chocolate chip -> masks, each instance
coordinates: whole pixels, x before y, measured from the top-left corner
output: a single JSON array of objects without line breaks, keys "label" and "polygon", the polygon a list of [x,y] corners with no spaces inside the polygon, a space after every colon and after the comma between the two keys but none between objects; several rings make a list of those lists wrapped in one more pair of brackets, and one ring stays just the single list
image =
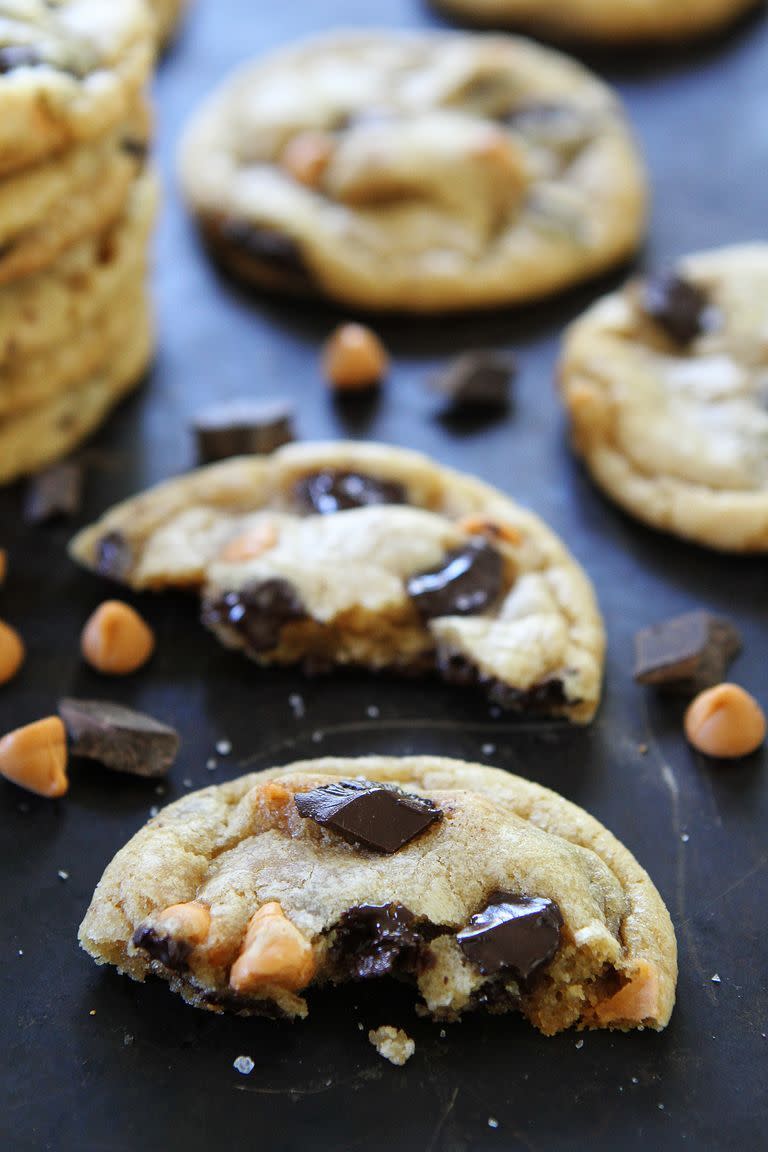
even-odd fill
[{"label": "chocolate chip", "polygon": [[418,968],[421,950],[440,931],[427,920],[418,918],[402,904],[394,902],[385,904],[364,904],[346,911],[331,931],[332,940],[329,958],[340,978],[362,980],[397,973],[412,973]]},{"label": "chocolate chip", "polygon": [[482,409],[503,410],[508,407],[510,399],[510,383],[516,371],[514,359],[508,355],[491,351],[475,351],[466,353],[456,359],[442,372],[430,381],[431,388],[444,396],[451,410],[473,410]]},{"label": "chocolate chip", "polygon": [[346,840],[378,852],[392,854],[442,818],[443,813],[432,801],[403,791],[393,786],[366,780],[348,780],[329,784],[295,796],[295,804],[300,815],[334,831]]},{"label": "chocolate chip", "polygon": [[174,938],[166,934],[158,933],[156,929],[150,925],[140,925],[133,934],[132,941],[134,946],[148,953],[151,958],[157,960],[166,967],[173,970],[182,970],[186,968],[188,958],[192,950],[192,946],[188,941]]},{"label": "chocolate chip", "polygon": [[559,945],[563,919],[557,904],[545,898],[499,893],[492,897],[487,907],[471,918],[470,925],[457,934],[457,941],[468,959],[477,965],[483,974],[494,974],[508,968],[522,979],[529,977],[534,971],[553,957]]},{"label": "chocolate chip", "polygon": [[71,462],[57,464],[33,476],[28,485],[24,511],[25,517],[30,523],[38,524],[46,522],[57,517],[74,517],[80,512],[83,477],[83,471],[79,464]]},{"label": "chocolate chip", "polygon": [[126,538],[118,531],[106,533],[96,544],[96,557],[95,564],[97,572],[101,575],[119,581],[126,580],[130,574],[134,563],[132,547]]},{"label": "chocolate chip", "polygon": [[264,271],[277,279],[278,285],[293,291],[306,292],[315,290],[315,281],[307,265],[299,244],[292,237],[264,226],[240,220],[226,218],[222,220],[209,220],[202,223],[204,234],[216,256],[235,273],[247,277],[253,273],[258,278]]},{"label": "chocolate chip", "polygon": [[356,508],[374,505],[407,504],[407,492],[403,485],[395,481],[387,480],[360,473],[338,470],[328,470],[304,476],[295,486],[295,499],[304,510],[325,515]]},{"label": "chocolate chip", "polygon": [[504,566],[502,556],[486,540],[474,539],[460,548],[448,551],[440,565],[435,569],[412,576],[407,583],[407,591],[423,618],[430,619],[443,616],[480,614],[498,599],[503,586]]},{"label": "chocolate chip", "polygon": [[682,345],[688,344],[705,330],[705,316],[710,305],[706,293],[699,287],[674,274],[668,274],[648,278],[643,287],[641,297],[641,308],[675,342]]},{"label": "chocolate chip", "polygon": [[243,638],[248,648],[255,652],[265,652],[276,648],[279,644],[283,627],[290,622],[308,618],[308,614],[295,589],[288,581],[280,578],[272,578],[264,581],[250,582],[237,591],[232,591],[204,602],[202,616],[204,625],[213,628],[222,626],[231,628]]},{"label": "chocolate chip", "polygon": [[166,775],[176,757],[179,745],[179,737],[176,731],[147,715],[108,701],[63,699],[59,703],[58,710],[66,728],[71,754],[94,760],[115,771],[146,777],[160,777]]},{"label": "chocolate chip", "polygon": [[6,45],[0,47],[0,76],[23,67],[37,67],[45,63],[39,51],[32,45]]},{"label": "chocolate chip", "polygon": [[634,677],[638,682],[657,686],[663,690],[692,694],[721,682],[729,665],[741,648],[741,634],[728,620],[716,617],[705,611],[694,611],[662,622],[637,633],[635,637],[635,664]]},{"label": "chocolate chip", "polygon": [[263,400],[243,398],[210,406],[196,415],[193,424],[196,435],[199,461],[208,463],[234,456],[253,454],[267,454],[294,439],[293,422],[293,404],[279,400]]}]

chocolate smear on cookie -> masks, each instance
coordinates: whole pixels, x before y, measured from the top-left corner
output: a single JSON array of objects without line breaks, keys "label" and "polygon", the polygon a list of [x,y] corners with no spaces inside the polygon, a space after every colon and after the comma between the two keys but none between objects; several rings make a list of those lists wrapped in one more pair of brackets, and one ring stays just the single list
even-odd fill
[{"label": "chocolate smear on cookie", "polygon": [[66,729],[71,754],[94,760],[115,771],[145,777],[164,777],[177,756],[180,736],[174,729],[157,721],[152,717],[110,701],[61,699],[58,709]]},{"label": "chocolate smear on cookie", "polygon": [[457,934],[457,941],[467,958],[478,966],[482,973],[490,975],[508,969],[524,980],[553,957],[559,946],[563,921],[559,906],[548,899],[497,892],[483,910],[472,917],[469,925]]},{"label": "chocolate smear on cookie", "polygon": [[721,682],[730,664],[741,648],[741,636],[738,630],[727,620],[700,610],[681,615],[640,631],[635,635],[635,660],[634,679],[640,683],[653,685],[667,691],[692,694]]},{"label": "chocolate smear on cookie", "polygon": [[406,488],[398,482],[349,471],[329,469],[303,476],[297,483],[295,489],[295,499],[304,510],[325,515],[351,509],[376,505],[399,505],[408,503]]},{"label": "chocolate smear on cookie", "polygon": [[361,779],[335,782],[295,796],[296,808],[301,816],[335,832],[345,840],[377,852],[392,854],[442,818],[443,813],[431,800],[405,792],[394,786]]},{"label": "chocolate smear on cookie", "polygon": [[500,553],[484,539],[474,538],[461,547],[448,551],[439,567],[411,576],[407,583],[407,590],[421,616],[426,619],[456,615],[481,614],[497,600],[502,591],[504,576],[504,564]]}]

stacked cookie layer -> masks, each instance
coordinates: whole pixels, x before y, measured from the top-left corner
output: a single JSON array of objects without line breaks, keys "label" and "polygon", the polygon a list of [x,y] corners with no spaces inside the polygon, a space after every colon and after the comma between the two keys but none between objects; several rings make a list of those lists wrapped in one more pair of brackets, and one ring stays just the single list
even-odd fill
[{"label": "stacked cookie layer", "polygon": [[123,0],[107,5],[98,0],[62,0],[54,6],[39,0],[0,0],[0,483],[36,470],[65,454],[100,424],[114,404],[141,379],[152,350],[152,325],[146,285],[147,252],[157,194],[146,160],[152,122],[143,92],[154,57],[154,24],[143,0]]}]

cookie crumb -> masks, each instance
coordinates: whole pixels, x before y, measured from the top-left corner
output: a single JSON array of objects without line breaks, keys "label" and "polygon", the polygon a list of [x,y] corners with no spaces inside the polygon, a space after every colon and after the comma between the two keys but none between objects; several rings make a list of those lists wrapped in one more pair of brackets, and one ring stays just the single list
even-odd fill
[{"label": "cookie crumb", "polygon": [[23,957],[24,953],[23,949],[18,949],[18,955]]},{"label": "cookie crumb", "polygon": [[375,705],[369,705],[366,710],[366,713],[369,718],[374,719],[378,718],[380,715],[380,709]]},{"label": "cookie crumb", "polygon": [[66,882],[69,878],[69,872],[60,868],[57,873],[59,879]]},{"label": "cookie crumb", "polygon": [[215,758],[211,757],[206,762],[206,768],[208,771],[212,771],[216,770],[217,766],[217,762]]},{"label": "cookie crumb", "polygon": [[93,1017],[94,1016],[96,1015],[96,1011],[97,1010],[93,1009],[89,1011],[89,1015]]},{"label": "cookie crumb", "polygon": [[323,739],[324,733],[318,730],[313,733],[311,738],[313,743],[320,743]]},{"label": "cookie crumb", "polygon": [[575,1042],[575,1047],[578,1051],[579,1050],[584,1047],[584,1042],[583,1038]]},{"label": "cookie crumb", "polygon": [[487,743],[482,745],[481,751],[484,756],[490,756],[494,754],[496,750],[496,746],[491,743]]},{"label": "cookie crumb", "polygon": [[642,743],[638,745],[638,751],[641,756],[648,755],[649,747],[647,743]]},{"label": "cookie crumb", "polygon": [[718,973],[714,973],[711,978],[711,982],[716,983],[721,983],[721,978]]},{"label": "cookie crumb", "polygon": [[133,1045],[134,1041],[134,1035],[126,1032],[123,1038],[123,1043],[125,1047],[129,1047]]},{"label": "cookie crumb", "polygon": [[489,1128],[494,1129],[499,1129],[499,1124],[498,1120],[494,1117],[489,1117],[487,1123]]},{"label": "cookie crumb", "polygon": [[193,788],[193,780],[187,777],[183,779],[182,783],[185,788]]},{"label": "cookie crumb", "polygon": [[683,843],[688,843],[690,839],[690,837],[688,833],[682,833],[680,838]]},{"label": "cookie crumb", "polygon": [[156,817],[159,813],[159,808],[156,804],[149,808],[149,814],[151,818]]},{"label": "cookie crumb", "polygon": [[415,1051],[415,1043],[403,1030],[390,1026],[382,1026],[377,1029],[368,1031],[368,1039],[382,1057],[399,1066],[403,1066]]},{"label": "cookie crumb", "polygon": [[300,719],[304,717],[305,713],[305,704],[302,696],[298,693],[291,693],[288,698],[288,702],[295,718]]},{"label": "cookie crumb", "polygon": [[241,1074],[244,1075],[249,1075],[253,1070],[255,1066],[254,1062],[249,1056],[241,1055],[233,1061],[233,1068]]},{"label": "cookie crumb", "polygon": [[216,752],[221,756],[226,756],[230,754],[232,750],[232,743],[228,740],[220,740],[215,744]]},{"label": "cookie crumb", "polygon": [[634,1076],[632,1077],[631,1078],[631,1082],[636,1085],[640,1082],[639,1081],[638,1077]]},{"label": "cookie crumb", "polygon": [[445,1029],[441,1029],[439,1033],[439,1037],[442,1039],[445,1039],[447,1034]]}]

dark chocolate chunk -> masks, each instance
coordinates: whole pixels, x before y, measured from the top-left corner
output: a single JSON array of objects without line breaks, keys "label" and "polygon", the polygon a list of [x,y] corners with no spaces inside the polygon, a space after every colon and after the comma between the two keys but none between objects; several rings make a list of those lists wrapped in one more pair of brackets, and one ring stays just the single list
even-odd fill
[{"label": "dark chocolate chunk", "polygon": [[545,898],[499,893],[493,896],[487,907],[471,918],[470,925],[457,933],[457,941],[467,957],[478,966],[483,974],[493,974],[508,969],[524,980],[553,957],[559,945],[563,920],[557,904]]},{"label": "dark chocolate chunk", "polygon": [[439,930],[428,921],[418,918],[402,904],[394,902],[380,905],[366,904],[347,910],[332,929],[331,960],[339,980],[361,980],[393,974],[409,974],[417,970],[424,945],[434,938]]},{"label": "dark chocolate chunk", "polygon": [[452,410],[473,410],[482,409],[505,410],[510,404],[510,384],[516,372],[515,362],[511,355],[483,350],[468,352],[454,360],[439,374],[430,381],[431,388],[443,395]]},{"label": "dark chocolate chunk", "polygon": [[14,45],[0,46],[0,76],[23,67],[37,67],[45,63],[38,49],[32,45]]},{"label": "dark chocolate chunk", "polygon": [[706,293],[699,287],[674,274],[667,274],[649,278],[642,287],[641,306],[646,315],[654,321],[675,342],[682,345],[688,344],[705,330],[705,317],[710,305]]},{"label": "dark chocolate chunk", "polygon": [[438,650],[437,667],[440,674],[447,682],[464,686],[476,684],[485,690],[490,701],[505,710],[518,712],[528,715],[550,714],[578,701],[567,699],[562,680],[555,678],[545,680],[526,689],[518,689],[495,678],[487,677],[464,654],[442,648]]},{"label": "dark chocolate chunk", "polygon": [[95,564],[97,572],[101,575],[119,581],[127,579],[133,567],[133,551],[127,539],[119,532],[109,532],[100,539],[96,546],[96,557]]},{"label": "dark chocolate chunk", "polygon": [[203,623],[210,628],[221,626],[230,627],[243,638],[248,648],[255,652],[267,652],[278,646],[283,627],[290,622],[308,618],[308,614],[295,589],[288,581],[280,578],[271,579],[249,583],[238,591],[227,592],[217,598],[210,598],[204,602],[202,614]]},{"label": "dark chocolate chunk", "polygon": [[442,818],[442,811],[430,800],[405,792],[393,786],[361,779],[336,782],[295,796],[296,807],[300,815],[332,830],[348,841],[378,852],[392,854]]},{"label": "dark chocolate chunk", "polygon": [[482,612],[497,600],[503,587],[504,571],[503,559],[497,550],[484,539],[471,539],[466,545],[448,552],[438,568],[412,576],[407,583],[407,591],[423,618],[428,619],[444,616],[477,614]]},{"label": "dark chocolate chunk", "polygon": [[144,777],[160,777],[166,775],[177,754],[179,743],[178,733],[172,728],[161,723],[149,716],[109,701],[61,699],[58,709],[65,726],[72,754],[97,761],[112,770]]},{"label": "dark chocolate chunk", "polygon": [[729,665],[741,648],[741,634],[728,620],[716,617],[705,611],[699,610],[670,619],[638,632],[635,637],[635,663],[634,678],[641,683],[654,685],[664,690],[692,694],[722,681]]},{"label": "dark chocolate chunk", "polygon": [[339,470],[328,470],[304,476],[296,485],[295,498],[304,510],[325,515],[356,508],[374,505],[404,504],[408,502],[406,489],[400,483],[363,474]]},{"label": "dark chocolate chunk", "polygon": [[55,465],[33,476],[28,485],[24,511],[25,517],[30,523],[40,524],[58,517],[75,517],[80,510],[83,478],[83,471],[79,464],[72,462],[63,462]]},{"label": "dark chocolate chunk", "polygon": [[209,406],[195,416],[193,424],[197,439],[198,457],[201,462],[207,463],[239,455],[267,454],[294,439],[293,422],[293,404],[283,401],[242,398]]},{"label": "dark chocolate chunk", "polygon": [[166,967],[173,970],[182,970],[186,968],[188,958],[192,950],[192,946],[188,941],[181,939],[176,939],[166,934],[160,933],[150,925],[140,925],[133,934],[132,941],[134,946],[148,953],[151,958],[158,961]]},{"label": "dark chocolate chunk", "polygon": [[278,285],[290,290],[305,293],[315,291],[315,282],[297,241],[283,233],[245,221],[227,218],[223,220],[204,220],[201,226],[214,254],[236,274],[248,277],[252,272],[258,279],[264,271],[274,277]]}]

